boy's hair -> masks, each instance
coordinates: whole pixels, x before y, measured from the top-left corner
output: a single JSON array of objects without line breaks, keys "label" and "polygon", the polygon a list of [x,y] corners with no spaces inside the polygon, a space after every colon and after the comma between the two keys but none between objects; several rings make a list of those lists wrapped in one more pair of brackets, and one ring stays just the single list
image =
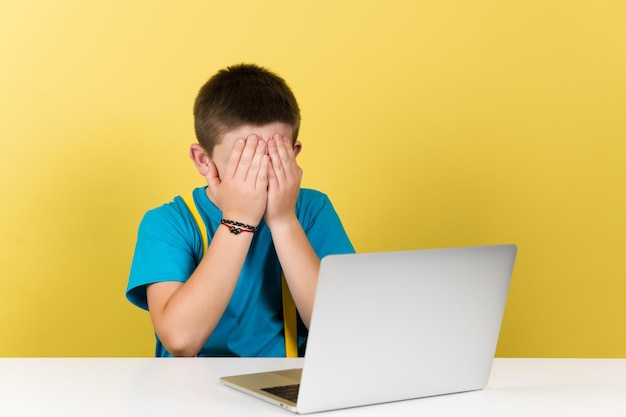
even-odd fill
[{"label": "boy's hair", "polygon": [[264,68],[251,64],[239,64],[221,70],[211,78],[207,82],[200,90],[194,104],[194,118],[195,132],[199,143],[211,157],[213,149],[220,141],[223,134],[244,125],[252,125],[259,126],[276,122],[288,124],[293,128],[293,139],[294,144],[298,135],[300,124],[300,111],[294,95],[284,80],[280,77]]}]

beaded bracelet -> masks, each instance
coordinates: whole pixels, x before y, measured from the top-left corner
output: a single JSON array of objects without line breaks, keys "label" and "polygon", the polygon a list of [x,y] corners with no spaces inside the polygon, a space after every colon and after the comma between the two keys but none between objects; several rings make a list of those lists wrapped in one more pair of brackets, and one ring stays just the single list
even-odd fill
[{"label": "beaded bracelet", "polygon": [[257,227],[231,220],[226,219],[222,219],[221,224],[227,226],[230,232],[236,235],[240,234],[242,232],[246,232],[253,233],[257,231]]}]

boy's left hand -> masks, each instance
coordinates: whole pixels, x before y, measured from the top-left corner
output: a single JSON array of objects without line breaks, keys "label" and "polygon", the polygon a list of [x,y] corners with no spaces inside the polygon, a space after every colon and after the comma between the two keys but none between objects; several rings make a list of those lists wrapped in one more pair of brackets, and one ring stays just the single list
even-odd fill
[{"label": "boy's left hand", "polygon": [[264,217],[266,224],[271,228],[278,225],[282,222],[289,222],[296,219],[295,210],[296,203],[299,193],[303,170],[298,165],[296,161],[296,155],[290,138],[275,133],[267,143],[271,164],[268,175],[269,179],[267,207]]}]

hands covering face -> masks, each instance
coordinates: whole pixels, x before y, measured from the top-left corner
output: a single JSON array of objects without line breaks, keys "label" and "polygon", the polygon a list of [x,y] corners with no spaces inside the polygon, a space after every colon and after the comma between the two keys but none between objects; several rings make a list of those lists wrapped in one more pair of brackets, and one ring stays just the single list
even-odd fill
[{"label": "hands covering face", "polygon": [[288,137],[275,134],[266,142],[253,133],[245,139],[236,139],[223,173],[219,174],[215,164],[211,161],[206,178],[211,191],[225,218],[242,222],[248,224],[257,225],[263,217],[270,228],[281,221],[295,217],[295,207],[300,187],[303,170],[296,163],[296,154]]}]

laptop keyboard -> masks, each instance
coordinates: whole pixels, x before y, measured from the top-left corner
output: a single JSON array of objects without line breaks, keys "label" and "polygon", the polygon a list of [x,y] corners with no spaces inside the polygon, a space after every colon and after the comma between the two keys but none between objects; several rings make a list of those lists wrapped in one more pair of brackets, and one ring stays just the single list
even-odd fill
[{"label": "laptop keyboard", "polygon": [[278,386],[274,387],[264,388],[261,390],[269,393],[292,402],[296,403],[297,401],[299,389],[300,384],[294,384],[292,385]]}]

